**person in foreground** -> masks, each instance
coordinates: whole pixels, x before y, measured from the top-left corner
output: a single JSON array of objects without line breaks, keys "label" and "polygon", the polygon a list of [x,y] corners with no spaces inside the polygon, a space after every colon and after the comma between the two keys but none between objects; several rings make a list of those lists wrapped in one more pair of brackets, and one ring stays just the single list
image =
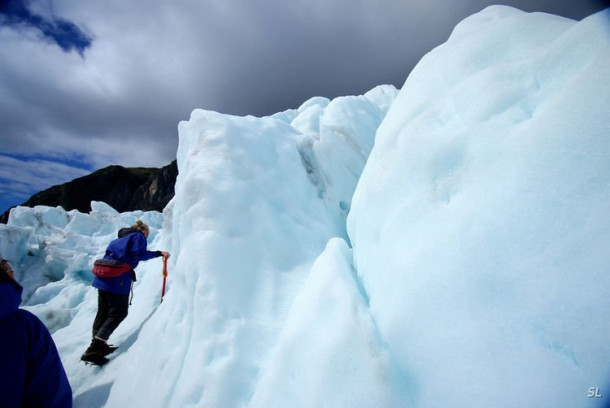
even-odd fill
[{"label": "person in foreground", "polygon": [[121,273],[115,277],[113,273],[105,274],[103,269],[100,274],[94,266],[95,277],[92,285],[98,289],[98,311],[93,323],[92,342],[81,357],[82,361],[98,365],[103,365],[109,361],[106,356],[113,352],[117,348],[106,343],[113,332],[126,317],[128,313],[129,301],[129,294],[136,277],[134,270],[140,262],[159,257],[169,258],[170,254],[164,251],[148,251],[147,246],[147,240],[149,233],[149,227],[141,221],[137,221],[132,227],[119,229],[118,238],[111,241],[106,250],[104,258],[107,267]]},{"label": "person in foreground", "polygon": [[19,308],[23,288],[14,280],[12,270],[3,258],[0,262],[0,407],[7,408],[33,407],[66,408],[72,407],[72,390],[53,340],[46,326],[32,313]]}]

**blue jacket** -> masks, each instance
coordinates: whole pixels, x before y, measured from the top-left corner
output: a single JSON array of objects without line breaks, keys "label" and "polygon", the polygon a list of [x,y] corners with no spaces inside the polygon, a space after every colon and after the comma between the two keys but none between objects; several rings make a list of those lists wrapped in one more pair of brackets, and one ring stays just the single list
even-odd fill
[{"label": "blue jacket", "polygon": [[[136,268],[140,261],[148,260],[162,255],[160,251],[147,251],[147,240],[145,236],[142,232],[134,232],[120,238],[114,239],[107,248],[104,259],[110,259],[122,262],[130,265],[132,270]],[[122,294],[129,294],[132,282],[132,275],[129,271],[117,277],[111,278],[104,278],[94,277],[93,286],[100,290],[113,293]]]},{"label": "blue jacket", "polygon": [[17,408],[34,406],[39,407],[67,408],[72,407],[72,391],[54,342],[47,328],[36,316],[29,312],[18,308],[21,302],[22,287],[8,277],[4,272],[0,271],[1,276],[0,281],[0,407],[7,408]]}]

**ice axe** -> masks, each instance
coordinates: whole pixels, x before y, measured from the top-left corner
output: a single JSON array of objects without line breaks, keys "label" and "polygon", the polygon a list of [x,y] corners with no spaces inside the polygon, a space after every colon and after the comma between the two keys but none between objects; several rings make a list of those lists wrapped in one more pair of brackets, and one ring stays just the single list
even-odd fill
[{"label": "ice axe", "polygon": [[161,299],[161,303],[162,303],[165,292],[166,287],[167,269],[167,258],[165,257],[163,257],[163,281]]}]

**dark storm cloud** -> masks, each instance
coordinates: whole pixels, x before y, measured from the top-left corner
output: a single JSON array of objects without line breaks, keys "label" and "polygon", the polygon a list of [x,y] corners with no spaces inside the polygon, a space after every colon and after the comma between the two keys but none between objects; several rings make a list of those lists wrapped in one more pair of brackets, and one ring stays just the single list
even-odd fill
[{"label": "dark storm cloud", "polygon": [[[468,1],[346,1],[338,0],[322,4],[315,2],[299,9],[278,6],[269,2],[259,2],[250,6],[241,5],[244,15],[231,25],[217,25],[223,19],[208,11],[209,19],[202,19],[202,24],[212,24],[223,45],[213,53],[215,69],[210,70],[218,82],[205,88],[214,94],[213,101],[201,96],[201,106],[229,113],[264,115],[297,106],[311,96],[320,95],[330,97],[365,92],[376,85],[388,82],[400,88],[411,70],[426,53],[446,40],[457,23],[497,1],[472,0]],[[557,14],[569,18],[580,19],[604,8],[606,1],[571,1],[523,0],[503,2],[526,11]],[[221,92],[229,85],[231,93]]]},{"label": "dark storm cloud", "polygon": [[[426,53],[446,40],[458,22],[496,2],[481,0],[311,0],[306,1],[252,0],[149,0],[145,2],[114,0],[95,2],[68,0],[35,0],[21,2],[11,1],[2,3],[0,30],[0,113],[2,153],[12,155],[0,165],[23,166],[22,175],[32,168],[31,156],[42,162],[72,163],[73,173],[64,170],[65,182],[74,174],[112,164],[131,166],[162,166],[174,158],[178,142],[177,123],[188,118],[193,109],[200,108],[238,115],[252,114],[262,116],[297,107],[311,97],[361,94],[380,84],[392,84],[400,88],[411,70]],[[608,1],[511,0],[503,3],[529,12],[540,11],[577,19],[581,19],[608,6]]]}]

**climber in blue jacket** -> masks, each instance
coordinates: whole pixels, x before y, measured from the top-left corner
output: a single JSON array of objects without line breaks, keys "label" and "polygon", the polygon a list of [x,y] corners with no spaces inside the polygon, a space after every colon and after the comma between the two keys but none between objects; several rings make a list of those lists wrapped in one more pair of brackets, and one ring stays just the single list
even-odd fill
[{"label": "climber in blue jacket", "polygon": [[108,345],[107,341],[111,334],[126,317],[128,313],[129,301],[129,295],[132,285],[136,278],[134,269],[138,266],[139,262],[148,260],[157,257],[169,258],[169,253],[164,251],[148,251],[147,246],[147,240],[149,233],[149,227],[140,220],[134,225],[129,228],[124,228],[119,231],[118,238],[111,241],[106,250],[104,259],[116,261],[129,265],[130,270],[117,277],[107,277],[103,278],[96,276],[93,282],[93,286],[98,289],[98,311],[93,324],[92,341],[90,345],[82,356],[80,360],[101,366],[109,361],[106,356],[114,351],[116,347]]},{"label": "climber in blue jacket", "polygon": [[19,308],[23,288],[14,280],[11,268],[5,260],[0,260],[0,407],[7,408],[35,407],[64,408],[72,408],[72,390],[53,340],[46,326],[32,313]]}]

